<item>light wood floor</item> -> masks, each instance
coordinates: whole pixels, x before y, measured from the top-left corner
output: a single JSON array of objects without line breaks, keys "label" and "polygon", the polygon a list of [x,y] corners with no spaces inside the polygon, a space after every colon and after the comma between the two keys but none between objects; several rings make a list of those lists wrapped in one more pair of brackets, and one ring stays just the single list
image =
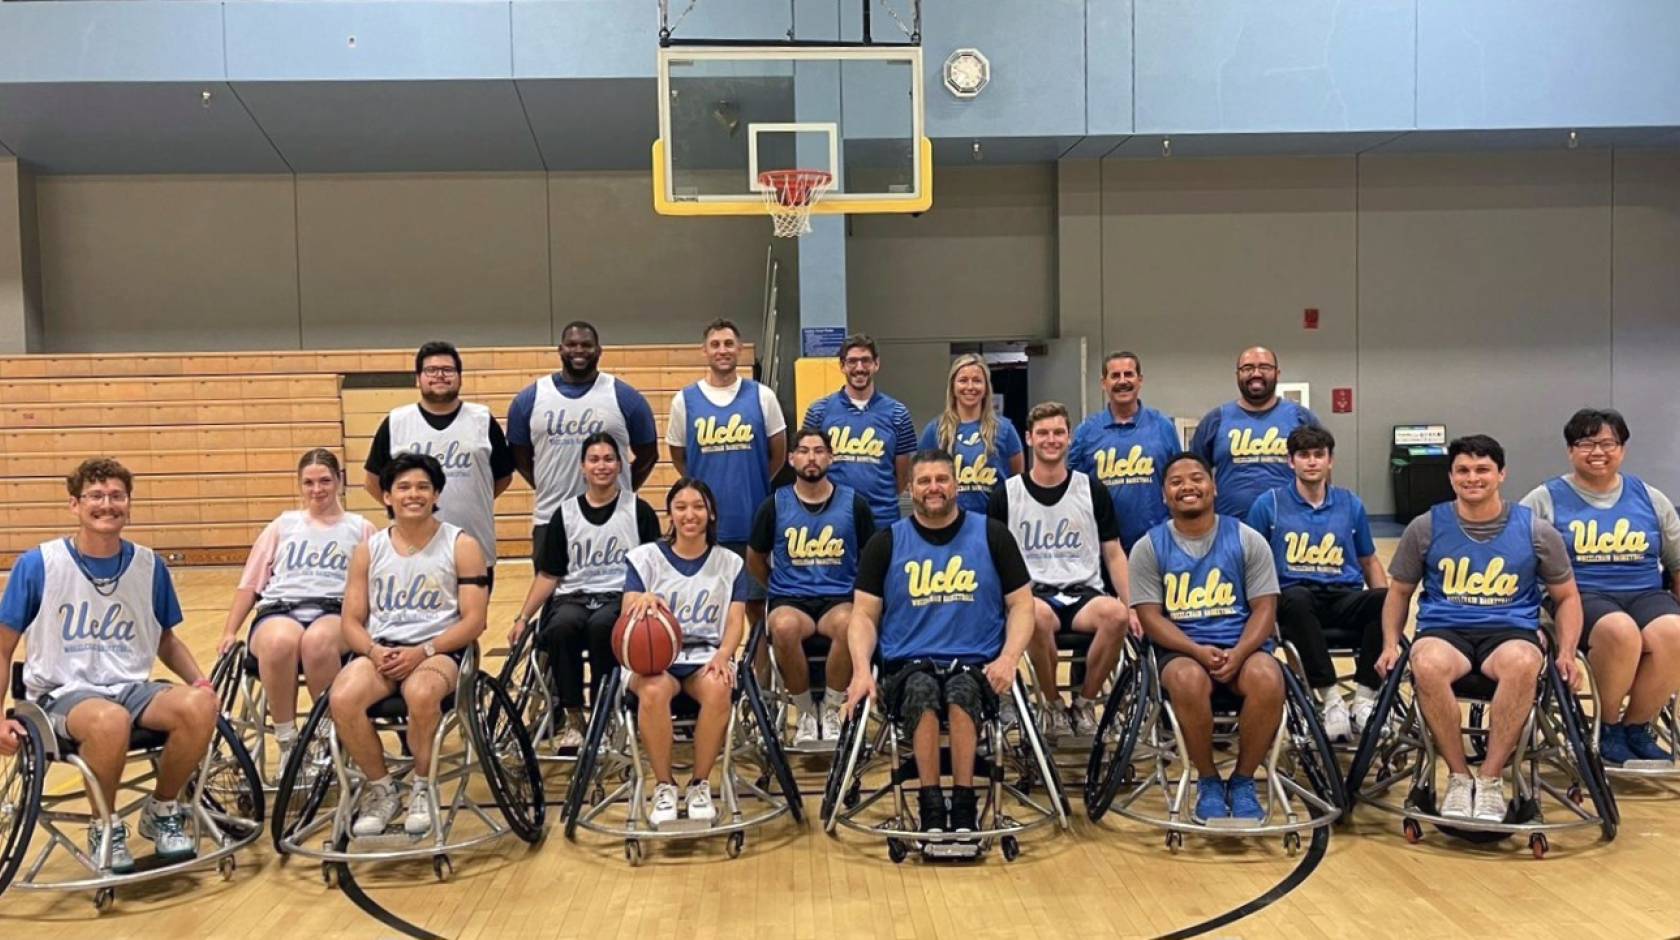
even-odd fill
[{"label": "light wood floor", "polygon": [[[1278,844],[1189,840],[1182,855],[1169,856],[1158,831],[1111,817],[1098,827],[1079,817],[1071,834],[1031,836],[1012,865],[995,855],[977,866],[893,865],[880,843],[853,837],[831,840],[812,821],[802,829],[783,819],[753,834],[741,859],[728,861],[720,844],[654,849],[641,869],[626,866],[618,843],[583,836],[569,844],[556,829],[534,850],[512,843],[458,858],[453,879],[438,885],[426,864],[358,868],[357,879],[371,900],[405,921],[445,937],[1002,937],[1158,936],[1214,917],[1268,892],[1300,864]],[[1680,793],[1651,787],[1622,787],[1623,827],[1616,843],[1600,844],[1595,830],[1557,838],[1550,858],[1538,862],[1513,843],[1478,851],[1434,833],[1422,846],[1405,845],[1394,819],[1367,809],[1332,834],[1324,861],[1298,888],[1260,912],[1214,931],[1215,936],[1607,937],[1619,940],[1680,935]],[[108,939],[133,936],[224,937],[381,937],[399,934],[321,883],[318,865],[279,862],[264,839],[226,884],[212,873],[125,890],[111,913],[96,915],[88,895],[8,893],[0,902],[3,936]],[[175,572],[188,620],[181,629],[207,669],[236,575],[232,569],[189,569]],[[491,620],[498,632],[529,583],[523,562],[503,564]]]}]

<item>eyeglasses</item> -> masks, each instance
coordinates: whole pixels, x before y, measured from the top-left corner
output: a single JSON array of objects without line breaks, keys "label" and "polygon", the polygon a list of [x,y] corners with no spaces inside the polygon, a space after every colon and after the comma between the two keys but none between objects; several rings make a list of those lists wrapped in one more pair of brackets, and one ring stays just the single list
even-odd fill
[{"label": "eyeglasses", "polygon": [[1237,368],[1237,374],[1241,376],[1251,376],[1257,374],[1264,374],[1268,375],[1277,373],[1278,367],[1274,365],[1266,364],[1258,365],[1242,365]]},{"label": "eyeglasses", "polygon": [[98,492],[84,493],[76,497],[78,501],[93,505],[123,505],[128,503],[130,498],[126,492],[112,491],[108,492]]},{"label": "eyeglasses", "polygon": [[438,366],[427,366],[422,369],[422,374],[428,377],[447,377],[459,374],[460,370],[454,367]]},{"label": "eyeglasses", "polygon": [[876,361],[875,357],[848,357],[842,361],[843,366],[848,367],[864,366],[872,364]]},{"label": "eyeglasses", "polygon": [[1618,450],[1623,446],[1621,442],[1612,440],[1578,440],[1572,445],[1573,449],[1581,451],[1587,454],[1600,453],[1610,454]]}]

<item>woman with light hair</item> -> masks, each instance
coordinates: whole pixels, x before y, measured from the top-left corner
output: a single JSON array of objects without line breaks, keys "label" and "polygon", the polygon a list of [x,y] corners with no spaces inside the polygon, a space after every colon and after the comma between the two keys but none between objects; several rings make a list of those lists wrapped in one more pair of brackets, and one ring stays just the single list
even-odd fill
[{"label": "woman with light hair", "polygon": [[943,449],[955,458],[959,505],[968,511],[985,514],[992,491],[1008,478],[1022,473],[1024,468],[1023,446],[1018,432],[1012,424],[998,415],[994,405],[989,366],[979,354],[968,353],[957,357],[952,363],[948,376],[945,408],[941,415],[928,423],[921,436],[920,447]]}]

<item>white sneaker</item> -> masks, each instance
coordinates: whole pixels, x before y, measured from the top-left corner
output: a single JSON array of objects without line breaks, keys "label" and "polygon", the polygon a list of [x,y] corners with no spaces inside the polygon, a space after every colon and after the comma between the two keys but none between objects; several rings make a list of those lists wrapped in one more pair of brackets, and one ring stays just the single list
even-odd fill
[{"label": "white sneaker", "polygon": [[352,827],[353,835],[361,837],[376,836],[382,834],[400,809],[400,800],[394,785],[379,785],[369,783],[361,794],[359,814]]},{"label": "white sneaker", "polygon": [[585,742],[583,732],[569,723],[559,734],[556,743],[556,747],[561,750],[577,750],[582,748]]},{"label": "white sneaker", "polygon": [[1325,700],[1322,710],[1322,719],[1327,738],[1332,742],[1345,741],[1352,737],[1349,711],[1346,703],[1342,698],[1338,690],[1332,688],[1325,693]]},{"label": "white sneaker", "polygon": [[1097,719],[1094,702],[1083,698],[1076,698],[1070,712],[1073,732],[1076,736],[1085,737],[1095,736],[1097,725]]},{"label": "white sneaker", "polygon": [[278,743],[278,757],[273,769],[273,776],[277,781],[288,765],[295,747],[296,738]]},{"label": "white sneaker", "polygon": [[1375,699],[1361,699],[1356,695],[1349,712],[1351,729],[1355,737],[1362,737],[1372,718],[1376,705]]},{"label": "white sneaker", "polygon": [[817,714],[805,711],[801,711],[798,716],[794,740],[795,746],[805,746],[815,744],[819,736],[819,719]]},{"label": "white sneaker", "polygon": [[709,822],[716,818],[716,810],[712,798],[709,781],[699,780],[689,784],[686,795],[686,815],[691,820]]},{"label": "white sneaker", "polygon": [[649,813],[648,820],[651,825],[656,827],[673,822],[678,818],[678,793],[676,785],[671,783],[658,783],[655,788]]},{"label": "white sneaker", "polygon": [[1056,701],[1047,706],[1041,718],[1041,725],[1044,735],[1052,741],[1072,735],[1072,724],[1066,710]]},{"label": "white sneaker", "polygon": [[1464,818],[1474,818],[1474,781],[1470,775],[1450,774],[1447,787],[1439,808],[1440,815],[1444,816]]},{"label": "white sneaker", "polygon": [[422,786],[411,788],[409,810],[404,822],[404,829],[410,836],[420,836],[429,832],[432,827],[433,815],[429,788]]},{"label": "white sneaker", "polygon": [[835,746],[840,736],[843,720],[841,706],[825,704],[822,708],[821,721],[821,736],[824,741],[831,746]]},{"label": "white sneaker", "polygon": [[1005,729],[1018,724],[1019,720],[1013,701],[1013,696],[1007,696],[1001,701],[998,714],[1000,725]]},{"label": "white sneaker", "polygon": [[1502,778],[1485,778],[1477,777],[1475,781],[1474,818],[1480,822],[1496,823],[1504,821],[1507,803]]}]

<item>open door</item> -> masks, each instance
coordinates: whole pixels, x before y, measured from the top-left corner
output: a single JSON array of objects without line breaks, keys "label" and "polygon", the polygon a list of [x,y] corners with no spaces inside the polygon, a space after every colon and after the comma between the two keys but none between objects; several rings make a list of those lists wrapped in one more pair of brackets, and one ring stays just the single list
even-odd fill
[{"label": "open door", "polygon": [[1042,355],[1028,355],[1028,382],[1029,396],[1032,404],[1048,401],[1059,401],[1068,407],[1075,426],[1087,415],[1087,398],[1090,385],[1087,372],[1087,341],[1084,335],[1044,341]]}]

